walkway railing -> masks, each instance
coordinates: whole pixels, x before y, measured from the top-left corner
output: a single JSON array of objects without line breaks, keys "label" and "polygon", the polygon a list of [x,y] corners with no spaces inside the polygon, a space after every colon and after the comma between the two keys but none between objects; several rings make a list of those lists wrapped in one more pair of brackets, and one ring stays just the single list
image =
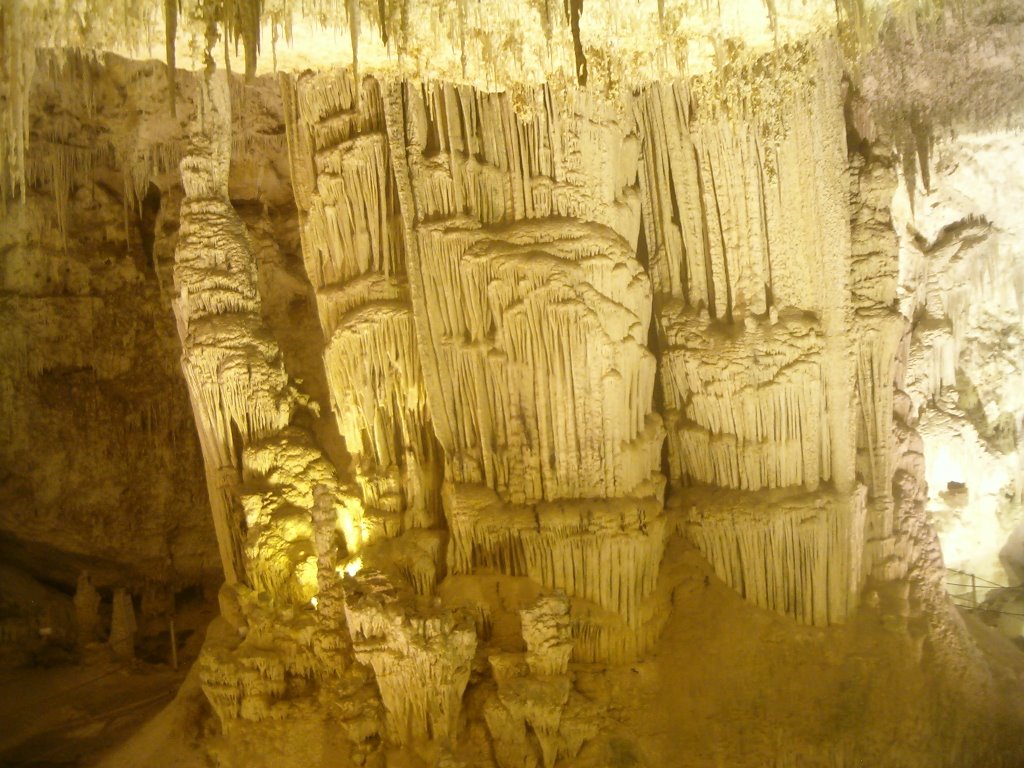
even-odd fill
[{"label": "walkway railing", "polygon": [[995,589],[1007,591],[1024,593],[1024,586],[1010,587],[993,582],[968,572],[957,569],[947,568],[946,587],[951,598],[957,606],[971,610],[976,610],[980,609],[1006,615],[1024,616],[1024,613],[1004,611],[993,608],[982,607],[990,591]]}]

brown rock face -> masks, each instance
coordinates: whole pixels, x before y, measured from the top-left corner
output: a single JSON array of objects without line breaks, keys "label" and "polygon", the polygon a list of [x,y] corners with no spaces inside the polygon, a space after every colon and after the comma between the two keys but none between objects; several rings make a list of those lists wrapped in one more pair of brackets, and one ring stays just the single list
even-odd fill
[{"label": "brown rock face", "polygon": [[[0,596],[0,635],[36,649],[52,634],[130,665],[182,586],[224,581],[188,688],[140,742],[185,741],[182,762],[252,767],[491,768],[876,764],[1015,767],[1021,739],[1020,659],[952,605],[928,506],[956,520],[997,517],[1005,537],[1021,511],[1024,364],[1015,358],[1024,310],[1024,268],[1014,238],[1024,195],[1010,192],[1024,162],[1007,160],[1019,139],[939,139],[935,124],[979,126],[936,94],[938,49],[993,36],[992,52],[1014,44],[1024,23],[995,0],[980,9],[866,0],[753,0],[536,3],[532,0],[280,3],[169,1],[160,7],[169,58],[187,40],[194,70],[34,50],[43,41],[104,45],[110,20],[98,2],[94,21],[44,35],[49,0],[0,7],[0,33],[24,33],[2,51],[0,252],[0,553],[20,567]],[[313,42],[343,14],[351,68]],[[261,26],[277,69],[278,43],[287,62],[274,77],[257,76]],[[989,106],[1000,66],[979,65],[981,94],[964,101]],[[126,27],[150,29],[149,0],[122,9]],[[982,476],[953,478],[929,502],[928,485],[957,467]],[[990,112],[985,127],[1018,117],[1017,106]],[[72,588],[73,601],[24,577]]]}]

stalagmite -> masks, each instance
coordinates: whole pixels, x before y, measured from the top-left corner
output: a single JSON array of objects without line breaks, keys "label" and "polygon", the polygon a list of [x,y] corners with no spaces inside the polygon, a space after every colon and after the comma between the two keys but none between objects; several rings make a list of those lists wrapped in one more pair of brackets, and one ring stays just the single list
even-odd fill
[{"label": "stalagmite", "polygon": [[525,654],[495,654],[488,658],[498,687],[497,694],[485,704],[484,715],[494,742],[498,765],[505,768],[528,765],[541,765],[550,768],[559,760],[570,760],[576,756],[584,742],[595,735],[595,723],[586,721],[587,712],[567,673],[572,644],[569,629],[569,601],[563,596],[541,596],[533,605],[521,610],[523,636],[527,649]]},{"label": "stalagmite", "polygon": [[569,608],[568,601],[554,596],[541,597],[534,605],[521,611],[524,639],[527,649],[526,660],[532,674],[539,676],[550,675],[562,675],[566,673],[572,647],[569,635]]},{"label": "stalagmite", "polygon": [[114,591],[110,634],[108,641],[115,658],[122,662],[132,662],[135,658],[135,647],[137,626],[133,604],[131,595],[124,588],[119,588]]},{"label": "stalagmite", "polygon": [[79,575],[74,601],[77,632],[77,642],[81,648],[99,639],[100,623],[99,608],[101,601],[101,597],[92,584],[88,572],[83,572]]},{"label": "stalagmite", "polygon": [[345,582],[346,612],[357,659],[373,667],[387,714],[387,726],[390,736],[399,743],[411,743],[423,739],[437,739],[443,742],[454,742],[463,692],[469,679],[471,662],[476,648],[476,636],[472,622],[467,616],[447,611],[410,611],[399,603],[398,596],[386,580],[368,569]]},{"label": "stalagmite", "polygon": [[[245,549],[248,584],[258,591],[280,598],[288,596],[297,604],[307,604],[319,591],[320,560],[326,569],[337,557],[336,552],[357,554],[362,542],[362,509],[359,501],[338,484],[333,467],[314,446],[308,434],[296,428],[289,428],[268,439],[250,445],[243,455],[245,485],[240,490],[246,530]],[[323,539],[328,531],[338,537],[328,542]]]}]

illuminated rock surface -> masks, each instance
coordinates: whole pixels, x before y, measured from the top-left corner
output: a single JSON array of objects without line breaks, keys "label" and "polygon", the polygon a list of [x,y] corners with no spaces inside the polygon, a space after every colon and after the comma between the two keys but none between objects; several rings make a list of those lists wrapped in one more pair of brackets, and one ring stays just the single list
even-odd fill
[{"label": "illuminated rock surface", "polygon": [[[692,2],[262,3],[137,2],[114,15],[108,4],[4,3],[0,84],[2,217],[0,431],[5,435],[0,550],[11,555],[2,589],[4,660],[26,662],[66,648],[82,663],[168,663],[191,669],[174,703],[104,758],[107,765],[584,767],[822,765],[1017,766],[1024,751],[1024,656],[946,596],[947,564],[966,572],[1003,634],[1019,635],[1013,590],[978,590],[979,578],[1011,587],[1024,578],[1021,324],[1024,320],[1019,125],[1024,8],[1009,0],[978,4],[723,0],[716,9]],[[154,42],[182,70],[69,48],[144,55]],[[200,607],[217,593],[216,617],[206,626]]]}]

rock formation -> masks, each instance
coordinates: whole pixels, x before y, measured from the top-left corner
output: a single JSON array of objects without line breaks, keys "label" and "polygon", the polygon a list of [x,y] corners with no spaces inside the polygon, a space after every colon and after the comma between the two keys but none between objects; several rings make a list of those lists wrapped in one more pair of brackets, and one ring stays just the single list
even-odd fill
[{"label": "rock formation", "polygon": [[[193,677],[210,711],[201,750],[219,765],[555,766],[765,764],[843,765],[891,756],[865,735],[905,718],[922,724],[920,755],[892,754],[894,764],[1011,765],[1022,713],[1008,704],[987,739],[966,747],[967,734],[1019,690],[1019,680],[983,655],[945,594],[942,555],[925,513],[964,539],[984,520],[986,545],[943,545],[949,563],[996,580],[1024,575],[1019,334],[1024,315],[1024,276],[1015,242],[1017,198],[1009,135],[936,138],[939,128],[1003,131],[1020,113],[992,97],[1002,79],[979,63],[979,90],[955,102],[922,92],[947,54],[992,30],[993,60],[1017,61],[1023,26],[1003,0],[977,11],[937,3],[827,2],[583,2],[213,3],[139,0],[122,14],[128,35],[163,32],[167,68],[60,51],[109,49],[109,8],[90,0],[76,12],[39,0],[2,7],[0,173],[5,223],[0,310],[13,330],[0,343],[0,428],[9,432],[3,499],[31,487],[45,522],[9,526],[25,563],[72,487],[45,495],[66,413],[32,454],[30,405],[45,401],[50,379],[97,398],[75,416],[104,428],[118,421],[107,386],[131,379],[138,345],[168,351],[162,331],[136,343],[106,306],[144,285],[154,316],[173,317],[224,583]],[[98,587],[115,587],[110,647],[130,661],[137,631],[168,608],[178,587],[209,578],[208,563],[160,526],[193,535],[196,500],[175,518],[187,488],[149,494],[137,515],[143,620],[137,628],[127,577],[114,579],[116,557],[88,538],[47,546],[79,556],[71,581],[94,559],[108,569]],[[775,670],[774,648],[822,661],[860,714],[829,710],[834,739],[821,746],[801,727],[821,691]],[[145,456],[164,458],[178,411],[163,382],[130,431],[153,436]],[[720,664],[711,636],[755,679],[726,697],[698,667]],[[114,238],[150,261],[112,264],[102,284],[84,251]],[[98,593],[83,575],[75,599],[81,643],[96,638]],[[889,671],[924,703],[876,701],[871,676]],[[88,85],[63,114],[40,66]],[[802,706],[776,718],[755,698],[769,682]],[[749,755],[724,735],[697,732],[718,717],[750,738]],[[132,111],[133,84],[160,80],[160,95]],[[941,730],[952,690],[968,702],[948,732]],[[174,472],[200,476],[190,443]],[[677,734],[663,702],[689,713]],[[33,454],[47,460],[31,472],[14,461]],[[125,457],[134,484],[148,475]]]},{"label": "rock formation", "polygon": [[101,599],[91,581],[87,572],[83,572],[79,577],[74,598],[74,602],[78,644],[84,646],[99,639],[100,631],[100,619],[99,610]]},{"label": "rock formation", "polygon": [[132,662],[135,657],[135,649],[136,633],[138,628],[131,596],[123,589],[117,589],[114,593],[109,644],[115,658],[123,662]]}]

